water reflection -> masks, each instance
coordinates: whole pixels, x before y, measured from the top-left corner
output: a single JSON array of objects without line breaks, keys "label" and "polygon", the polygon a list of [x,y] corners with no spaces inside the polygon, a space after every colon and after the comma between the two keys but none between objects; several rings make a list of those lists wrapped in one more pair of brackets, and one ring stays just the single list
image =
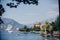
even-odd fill
[{"label": "water reflection", "polygon": [[23,32],[19,33],[15,32],[9,33],[6,31],[5,32],[1,32],[1,39],[4,40],[43,40],[45,39],[41,36],[39,35],[41,34],[29,33],[25,33]]}]

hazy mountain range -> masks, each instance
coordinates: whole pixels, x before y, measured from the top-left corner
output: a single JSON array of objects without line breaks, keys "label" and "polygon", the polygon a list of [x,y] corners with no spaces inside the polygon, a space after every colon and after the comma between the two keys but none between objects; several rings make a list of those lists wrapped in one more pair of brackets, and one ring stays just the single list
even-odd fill
[{"label": "hazy mountain range", "polygon": [[[24,26],[24,24],[21,24],[12,19],[6,18],[2,18],[2,19],[4,23],[2,26],[6,27],[5,28],[10,24],[14,29],[19,28],[23,28]],[[30,27],[34,24],[36,23],[30,23],[32,24],[27,24],[28,27]],[[49,21],[53,21],[55,19],[48,19]],[[43,23],[44,23],[44,21],[40,22]]]},{"label": "hazy mountain range", "polygon": [[20,24],[14,20],[7,18],[2,18],[2,19],[4,23],[1,25],[3,29],[5,29],[9,26],[7,25],[11,25],[13,30],[16,30],[16,28],[23,28],[25,26],[22,24]]}]

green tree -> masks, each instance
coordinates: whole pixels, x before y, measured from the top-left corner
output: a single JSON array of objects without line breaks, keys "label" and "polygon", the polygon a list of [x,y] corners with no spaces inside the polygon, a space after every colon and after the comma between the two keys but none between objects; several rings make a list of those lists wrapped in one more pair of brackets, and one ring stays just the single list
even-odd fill
[{"label": "green tree", "polygon": [[[17,8],[18,5],[20,5],[21,2],[23,2],[24,4],[29,4],[30,5],[30,4],[35,4],[38,5],[38,0],[12,0],[12,2],[5,4],[11,8],[13,8],[14,7]],[[18,2],[15,5],[14,2]],[[13,1],[15,1],[13,2]],[[13,2],[13,3],[12,3]],[[13,4],[13,5],[12,5]]]},{"label": "green tree", "polygon": [[53,29],[53,27],[47,20],[43,26],[43,30],[46,32],[44,33],[48,33],[52,31]]},{"label": "green tree", "polygon": [[1,18],[3,13],[5,12],[5,10],[2,5],[1,3],[0,5],[0,24],[4,23],[3,22]]},{"label": "green tree", "polygon": [[30,31],[33,31],[33,28],[30,28]]},{"label": "green tree", "polygon": [[24,25],[24,31],[27,31],[27,27],[28,26]]},{"label": "green tree", "polygon": [[55,22],[52,22],[51,24],[53,27],[53,31],[57,31],[57,28]]},{"label": "green tree", "polygon": [[59,19],[60,21],[59,17],[60,19],[59,15],[55,21],[55,24],[57,28],[57,30],[60,30],[60,25],[59,24],[60,22]]},{"label": "green tree", "polygon": [[46,26],[44,25],[42,25],[42,29],[40,30],[45,31]]},{"label": "green tree", "polygon": [[57,16],[56,20],[50,24],[53,26],[53,30],[55,31],[60,30],[59,23],[60,23],[59,18],[59,16]]},{"label": "green tree", "polygon": [[38,26],[34,26],[33,30],[36,31],[40,31],[40,27]]},{"label": "green tree", "polygon": [[[60,33],[60,24],[59,24],[60,23],[60,16],[57,17],[57,19],[55,20],[55,25],[56,25],[56,27],[59,32]],[[60,39],[60,36],[59,36],[59,39]],[[60,34],[59,35],[60,35]]]}]

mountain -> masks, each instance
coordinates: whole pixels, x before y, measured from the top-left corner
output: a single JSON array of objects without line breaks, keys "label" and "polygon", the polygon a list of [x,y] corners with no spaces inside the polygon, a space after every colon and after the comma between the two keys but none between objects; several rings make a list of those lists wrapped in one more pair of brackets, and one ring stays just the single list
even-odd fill
[{"label": "mountain", "polygon": [[7,25],[12,26],[12,29],[15,30],[17,29],[15,28],[21,28],[25,25],[21,24],[19,24],[19,23],[12,19],[6,18],[2,18],[2,19],[4,23],[1,25],[4,30],[9,26]]},{"label": "mountain", "polygon": [[30,28],[31,28],[33,24],[27,24],[27,27]]}]

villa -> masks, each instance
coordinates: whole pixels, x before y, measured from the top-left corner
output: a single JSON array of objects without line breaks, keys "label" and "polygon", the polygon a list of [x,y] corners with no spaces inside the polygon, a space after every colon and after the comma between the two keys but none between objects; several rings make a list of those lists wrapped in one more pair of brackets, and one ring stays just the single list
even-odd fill
[{"label": "villa", "polygon": [[36,22],[38,23],[33,24],[32,28],[36,27],[40,27],[40,29],[42,24],[40,22]]}]

